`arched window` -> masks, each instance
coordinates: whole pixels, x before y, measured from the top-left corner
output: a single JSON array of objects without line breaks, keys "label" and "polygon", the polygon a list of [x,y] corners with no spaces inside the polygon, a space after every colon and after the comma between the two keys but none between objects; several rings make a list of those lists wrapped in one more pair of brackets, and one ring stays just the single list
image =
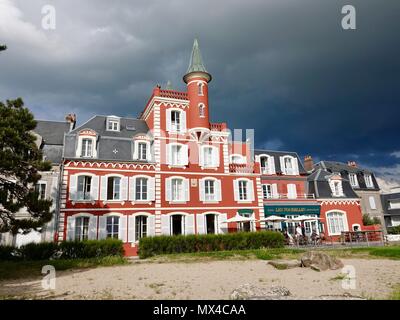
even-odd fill
[{"label": "arched window", "polygon": [[204,84],[200,82],[198,84],[198,94],[199,96],[203,96],[204,95],[203,88]]},{"label": "arched window", "polygon": [[121,178],[117,176],[109,176],[107,180],[107,200],[120,200],[121,198]]},{"label": "arched window", "polygon": [[348,231],[347,219],[346,216],[345,212],[335,211],[331,211],[333,212],[328,212],[326,215],[327,221],[328,231],[330,235],[340,235],[342,231]]},{"label": "arched window", "polygon": [[86,240],[88,240],[89,234],[89,224],[90,218],[86,216],[75,217],[75,240],[81,241]]},{"label": "arched window", "polygon": [[148,217],[143,215],[141,215],[135,217],[135,240],[138,241],[142,238],[147,236],[147,223]]},{"label": "arched window", "polygon": [[199,104],[199,116],[201,117],[205,117],[205,108],[204,104]]}]

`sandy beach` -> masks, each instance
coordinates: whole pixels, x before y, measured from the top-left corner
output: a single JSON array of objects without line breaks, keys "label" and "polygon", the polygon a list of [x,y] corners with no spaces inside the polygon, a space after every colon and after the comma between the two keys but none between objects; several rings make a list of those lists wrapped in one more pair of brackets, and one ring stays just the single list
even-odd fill
[{"label": "sandy beach", "polygon": [[344,264],[354,266],[356,271],[356,289],[342,289],[341,270],[331,270],[320,272],[314,271],[308,268],[297,268],[285,270],[278,270],[262,260],[191,262],[187,263],[177,262],[166,263],[148,262],[133,262],[129,265],[70,271],[58,272],[56,280],[56,289],[52,291],[42,290],[40,278],[25,280],[13,280],[0,282],[0,296],[4,297],[25,298],[70,299],[230,299],[230,293],[239,286],[247,283],[262,288],[268,288],[272,286],[283,286],[289,289],[293,297],[305,299],[349,294],[353,296],[361,296],[367,298],[386,298],[392,290],[394,285],[399,283],[400,275],[400,261],[373,259],[369,260],[359,259],[343,259]]}]

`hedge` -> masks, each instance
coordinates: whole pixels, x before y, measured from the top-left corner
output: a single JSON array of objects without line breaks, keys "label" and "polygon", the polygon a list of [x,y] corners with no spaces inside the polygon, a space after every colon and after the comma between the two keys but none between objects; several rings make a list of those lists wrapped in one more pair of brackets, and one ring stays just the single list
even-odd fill
[{"label": "hedge", "polygon": [[389,227],[387,228],[388,234],[400,234],[400,225],[398,226]]},{"label": "hedge", "polygon": [[182,253],[203,252],[233,250],[255,249],[264,248],[278,248],[284,246],[284,237],[280,232],[266,231],[261,231],[257,232],[242,232],[214,235],[215,234],[203,235],[189,235],[145,237],[140,239],[138,252],[140,259],[162,254]]},{"label": "hedge", "polygon": [[38,243],[32,243],[22,246],[19,248],[8,246],[0,246],[0,260],[25,260],[29,261],[34,260],[69,259],[73,259],[96,258],[110,256],[124,256],[124,251],[122,241],[115,239],[107,239],[105,240],[70,241],[66,241],[59,243],[52,242]]}]

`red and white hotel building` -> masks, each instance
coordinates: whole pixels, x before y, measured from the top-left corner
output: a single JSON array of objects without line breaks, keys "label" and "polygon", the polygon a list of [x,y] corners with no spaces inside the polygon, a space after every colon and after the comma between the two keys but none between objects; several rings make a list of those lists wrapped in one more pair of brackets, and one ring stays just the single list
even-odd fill
[{"label": "red and white hotel building", "polygon": [[[254,157],[248,143],[230,142],[230,133],[225,123],[210,123],[208,93],[211,76],[204,67],[197,41],[195,40],[188,70],[183,79],[187,86],[187,92],[164,90],[157,85],[138,119],[113,116],[96,116],[65,134],[63,161],[61,169],[60,210],[57,221],[58,229],[56,240],[120,238],[123,242],[127,255],[137,255],[138,239],[145,236],[187,234],[222,233],[243,229],[253,231],[266,227],[259,219],[264,217],[264,205],[268,205],[268,196],[263,185],[271,181],[271,191],[279,192],[273,181],[279,179],[291,195],[285,201],[291,204],[296,201],[298,192],[304,195],[297,199],[304,204],[317,205],[316,199],[308,197],[306,173],[295,157],[288,155],[294,162],[286,162],[294,171],[284,170],[277,173],[280,177],[287,175],[285,180],[274,175],[268,178],[261,174],[260,157]],[[255,221],[246,223],[229,222],[233,217],[245,217]]]}]

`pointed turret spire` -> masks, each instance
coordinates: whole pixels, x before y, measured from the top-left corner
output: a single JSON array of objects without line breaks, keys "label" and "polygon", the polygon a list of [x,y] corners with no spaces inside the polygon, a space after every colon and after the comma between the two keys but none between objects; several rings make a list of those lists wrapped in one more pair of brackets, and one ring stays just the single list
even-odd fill
[{"label": "pointed turret spire", "polygon": [[204,73],[209,82],[211,80],[211,76],[207,71],[204,65],[201,54],[198,41],[196,37],[194,40],[192,52],[191,54],[189,66],[186,73],[184,77],[184,81],[186,82],[187,77],[189,74],[196,73]]}]

